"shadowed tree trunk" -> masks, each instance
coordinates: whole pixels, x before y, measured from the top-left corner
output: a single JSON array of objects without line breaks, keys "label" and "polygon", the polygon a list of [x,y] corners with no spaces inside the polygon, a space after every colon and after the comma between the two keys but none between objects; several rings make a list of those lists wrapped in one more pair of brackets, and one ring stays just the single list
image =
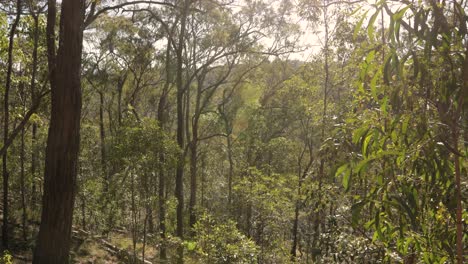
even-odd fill
[{"label": "shadowed tree trunk", "polygon": [[99,122],[100,140],[101,162],[102,173],[104,174],[104,192],[107,194],[109,191],[109,176],[106,163],[107,159],[105,142],[106,140],[104,124],[104,93],[101,91],[99,91],[99,97],[100,101],[99,108]]},{"label": "shadowed tree trunk", "polygon": [[[196,221],[196,214],[195,209],[196,205],[197,183],[197,179],[198,147],[198,135],[199,125],[201,97],[201,91],[203,83],[203,78],[198,81],[195,107],[194,111],[194,115],[192,119],[192,139],[189,145],[190,153],[190,189],[189,212],[189,224],[191,229],[193,229],[195,225]],[[191,230],[192,236],[193,234],[193,230]]]},{"label": "shadowed tree trunk", "polygon": [[[32,55],[33,59],[32,64],[32,71],[30,87],[31,93],[31,101],[33,104],[37,101],[36,90],[36,81],[38,54],[39,28],[39,11],[36,13],[32,12],[34,23],[34,30],[33,51]],[[31,193],[31,206],[32,210],[36,209],[37,202],[36,197],[36,174],[38,159],[38,150],[36,146],[37,136],[37,125],[35,121],[32,125],[32,141],[31,164],[31,176],[32,180]]]},{"label": "shadowed tree trunk", "polygon": [[[327,121],[327,105],[329,85],[330,80],[329,65],[329,27],[328,23],[329,19],[328,11],[325,5],[323,9],[324,25],[325,32],[324,39],[324,56],[325,62],[324,67],[325,77],[323,89],[323,111],[322,115],[321,142],[325,141],[325,128]],[[320,232],[324,230],[320,230],[320,223],[323,223],[324,215],[322,209],[316,211],[316,214],[314,228],[314,240],[313,244],[315,247],[319,247]],[[325,158],[321,156],[320,161],[318,180],[318,191],[317,189],[318,196],[316,208],[318,208],[322,198],[322,187],[325,175],[324,169],[325,163]]]},{"label": "shadowed tree trunk", "polygon": [[[14,37],[21,15],[21,0],[17,0],[17,12],[16,17],[12,25],[9,36],[8,57],[7,67],[6,82],[5,92],[4,99],[4,122],[3,139],[4,147],[6,147],[8,139],[9,119],[9,95],[11,87],[11,79],[13,63],[13,55]],[[7,164],[7,151],[6,149],[2,156],[2,165],[3,187],[3,212],[2,235],[2,247],[7,250],[9,246],[8,222],[9,214],[8,194],[9,188],[9,174]]]},{"label": "shadowed tree trunk", "polygon": [[[302,204],[302,198],[301,200],[302,192],[302,186],[303,182],[308,174],[313,162],[312,143],[307,139],[303,150],[298,160],[298,182],[297,193],[298,197],[295,204],[295,211],[293,225],[293,240],[291,250],[291,261],[295,262],[296,260],[297,251],[299,240],[298,232],[299,222],[299,217],[300,211]],[[304,155],[308,149],[309,159],[308,163],[302,171],[302,161],[305,155]]]},{"label": "shadowed tree trunk", "polygon": [[[21,196],[22,218],[22,231],[23,241],[27,241],[27,213],[26,196],[25,173],[25,134],[26,130],[24,126],[21,132],[20,143],[21,141],[20,150],[20,192]],[[25,114],[26,104],[25,91],[24,82],[19,85],[21,97],[23,109],[23,117]]]},{"label": "shadowed tree trunk", "polygon": [[46,263],[51,264],[58,264],[69,263],[69,256],[73,210],[76,188],[77,165],[78,159],[81,106],[81,86],[80,77],[85,0],[63,0],[60,23],[59,49],[56,58],[54,53],[55,49],[53,41],[56,9],[56,0],[49,0],[48,5],[49,9],[47,27],[49,61],[51,92],[51,117],[47,143],[46,153],[41,222],[37,243],[34,253],[33,263],[38,264]]}]

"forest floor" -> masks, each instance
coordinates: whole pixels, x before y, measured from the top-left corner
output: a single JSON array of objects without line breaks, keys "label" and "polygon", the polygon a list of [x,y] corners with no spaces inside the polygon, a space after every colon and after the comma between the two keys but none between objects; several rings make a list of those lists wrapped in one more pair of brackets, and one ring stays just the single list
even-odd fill
[{"label": "forest floor", "polygon": [[[83,264],[97,264],[128,263],[124,260],[133,255],[133,245],[131,235],[119,232],[110,233],[106,238],[92,235],[82,230],[74,230],[73,233],[71,252],[72,263]],[[32,263],[32,256],[31,245],[35,242],[31,240],[26,242],[18,242],[11,246],[11,253],[13,257],[13,263],[18,264]],[[145,264],[157,263],[158,252],[156,246],[146,245],[145,250]],[[142,263],[141,258],[143,244],[139,241],[136,246],[137,257],[140,259],[139,263]],[[21,235],[17,231],[13,234],[14,241],[21,241]]]}]

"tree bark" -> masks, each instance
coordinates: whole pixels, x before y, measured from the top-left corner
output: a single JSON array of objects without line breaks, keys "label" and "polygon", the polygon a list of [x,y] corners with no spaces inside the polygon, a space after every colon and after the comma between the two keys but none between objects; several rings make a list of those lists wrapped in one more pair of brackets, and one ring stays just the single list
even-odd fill
[{"label": "tree bark", "polygon": [[85,0],[63,0],[60,23],[59,49],[55,59],[53,38],[56,4],[55,0],[49,0],[48,5],[49,9],[47,29],[48,39],[49,60],[51,92],[51,117],[47,142],[44,179],[44,191],[42,207],[41,223],[36,247],[34,251],[33,263],[38,264],[46,263],[50,264],[69,263],[69,254],[71,239],[71,230],[76,189],[76,183],[78,156],[80,139],[81,93],[81,85],[80,78],[83,32],[83,24],[85,5]]},{"label": "tree bark", "polygon": [[[184,120],[184,113],[183,109],[184,99],[183,70],[183,51],[185,36],[187,15],[189,4],[189,0],[184,0],[181,17],[181,22],[178,42],[178,46],[176,51],[177,63],[176,83],[177,89],[177,142],[180,149],[183,150],[185,146],[184,133],[185,133]],[[177,225],[176,228],[176,235],[183,240],[184,233],[183,218],[184,199],[183,180],[185,161],[185,155],[182,151],[179,157],[176,170],[176,178],[175,195],[178,202],[176,212]],[[184,249],[182,244],[178,248],[178,252],[177,263],[183,263],[183,251]]]},{"label": "tree bark", "polygon": [[[26,196],[25,173],[25,128],[23,128],[21,132],[20,161],[20,190],[21,196],[22,218],[22,232],[23,240],[27,242],[27,211]],[[20,91],[23,103],[23,116],[25,113],[26,105],[25,90],[24,83],[20,83]]]},{"label": "tree bark", "polygon": [[[324,85],[324,90],[323,101],[324,99],[323,108],[322,118],[321,139],[322,143],[325,139],[325,129],[327,117],[327,104],[329,85],[330,74],[329,73],[329,39],[328,11],[326,5],[323,10],[324,22],[325,33],[324,40],[325,38],[324,49],[325,64],[324,67],[325,76]],[[314,246],[318,246],[318,241],[320,237],[320,231],[319,227],[320,223],[324,217],[322,214],[323,212],[320,208],[316,213],[314,228]],[[319,173],[318,178],[319,176],[318,191],[318,196],[317,207],[321,201],[322,193],[322,188],[324,177],[324,169],[325,161],[322,156],[320,159]]]},{"label": "tree bark", "polygon": [[[33,14],[34,26],[34,39],[33,50],[32,57],[33,55],[32,66],[32,72],[30,85],[31,95],[31,102],[33,103],[37,101],[36,88],[35,90],[36,85],[36,81],[38,54],[39,27],[39,14]],[[31,189],[31,208],[35,211],[37,203],[36,196],[36,171],[38,160],[37,161],[38,155],[38,150],[36,146],[37,140],[37,124],[34,122],[32,125],[32,141],[31,164],[31,175],[32,181],[31,179],[32,184]]]},{"label": "tree bark", "polygon": [[99,97],[100,101],[99,108],[99,117],[100,139],[101,162],[102,173],[104,174],[104,192],[108,194],[109,188],[109,175],[107,170],[106,161],[107,156],[106,153],[105,138],[106,138],[105,134],[104,119],[104,93],[100,91],[99,92]]},{"label": "tree bark", "polygon": [[[165,223],[166,209],[165,205],[166,201],[165,195],[166,191],[166,184],[165,180],[166,174],[163,165],[165,162],[165,157],[164,152],[161,151],[159,154],[159,175],[158,194],[159,216],[159,229],[161,242],[160,245],[160,262],[165,263],[167,259],[166,246],[166,227]],[[167,119],[166,118],[166,109],[168,93],[170,85],[170,80],[171,74],[169,70],[170,66],[170,55],[171,45],[170,41],[168,41],[166,53],[166,80],[159,102],[158,106],[157,119],[158,119],[160,128],[164,130]]]},{"label": "tree bark", "polygon": [[[4,135],[3,139],[4,147],[6,147],[8,142],[9,116],[9,95],[11,87],[11,81],[13,61],[14,36],[16,33],[16,29],[18,25],[21,15],[21,0],[17,0],[17,12],[16,17],[12,25],[9,36],[8,57],[7,68],[6,83],[4,99]],[[9,231],[8,227],[9,209],[8,199],[9,183],[9,174],[7,164],[7,148],[2,155],[2,164],[3,186],[3,212],[2,235],[2,247],[7,250],[9,246]]]},{"label": "tree bark", "polygon": [[463,81],[460,94],[458,98],[458,108],[455,115],[452,124],[453,142],[453,146],[456,153],[454,153],[455,158],[454,163],[456,191],[456,202],[457,206],[456,211],[456,234],[457,256],[457,263],[460,264],[464,263],[464,257],[463,234],[463,219],[462,194],[461,173],[460,158],[457,153],[459,149],[458,145],[459,141],[460,133],[458,121],[464,115],[462,110],[466,102],[464,101],[466,97],[468,90],[468,45],[465,52],[465,61],[464,59],[462,74],[463,72]]},{"label": "tree bark", "polygon": [[[297,251],[298,243],[298,235],[299,217],[302,201],[301,194],[302,196],[302,186],[303,182],[307,175],[313,163],[312,149],[313,151],[311,141],[307,140],[306,146],[302,152],[298,161],[298,187],[297,191],[298,197],[296,201],[295,208],[295,213],[293,225],[293,241],[291,249],[291,259],[294,263],[296,260]],[[304,156],[306,150],[305,148],[308,148],[309,154],[309,160],[306,166],[302,172],[302,160]]]},{"label": "tree bark", "polygon": [[203,76],[198,82],[195,107],[192,125],[192,139],[190,145],[190,190],[189,213],[189,224],[192,229],[195,225],[196,221],[196,211],[195,213],[197,190],[197,182],[198,148],[198,140],[199,120],[201,113],[201,93],[203,82]]}]

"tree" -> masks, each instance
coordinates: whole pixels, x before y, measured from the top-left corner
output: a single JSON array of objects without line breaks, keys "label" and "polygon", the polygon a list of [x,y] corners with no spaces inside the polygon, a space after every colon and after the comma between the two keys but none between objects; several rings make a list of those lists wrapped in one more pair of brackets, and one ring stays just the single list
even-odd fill
[{"label": "tree", "polygon": [[62,6],[60,23],[59,46],[56,56],[55,52],[54,33],[56,10],[56,0],[48,0],[48,40],[51,95],[51,118],[47,143],[44,179],[44,193],[43,197],[41,222],[33,263],[68,263],[71,240],[71,230],[76,189],[77,166],[80,136],[81,102],[81,79],[80,77],[85,0],[76,1],[70,0],[62,1]]},{"label": "tree", "polygon": [[[354,226],[367,222],[367,228],[372,230],[377,241],[385,243],[381,250],[384,259],[399,259],[408,263],[424,262],[428,263],[448,261],[463,263],[463,240],[461,223],[462,209],[460,159],[466,158],[466,153],[460,153],[459,130],[463,125],[465,78],[467,57],[466,48],[459,40],[466,37],[466,17],[461,14],[462,6],[458,3],[440,4],[435,1],[428,1],[428,5],[419,3],[405,3],[396,11],[392,10],[386,0],[374,7],[367,29],[367,40],[370,50],[365,53],[365,58],[360,66],[359,81],[355,97],[358,101],[354,112],[346,123],[352,129],[351,142],[360,155],[349,154],[349,160],[336,171],[342,179],[345,189],[358,185],[364,192],[354,197],[352,209]],[[385,35],[385,46],[376,36],[374,22],[383,9],[391,20]],[[457,59],[451,59],[456,54]]]},{"label": "tree", "polygon": [[[185,89],[183,81],[183,52],[185,44],[186,24],[191,1],[192,0],[183,0],[181,8],[180,21],[180,26],[177,45],[177,49],[175,50],[176,56],[176,76],[175,81],[177,89],[177,142],[180,149],[185,149],[185,130],[184,111],[183,109]],[[185,155],[181,152],[176,170],[176,178],[175,195],[177,199],[177,236],[182,240],[184,236],[184,219],[183,215],[184,207],[184,196],[183,183],[185,160]],[[184,248],[180,244],[178,251],[177,263],[183,263]]]},{"label": "tree", "polygon": [[[9,125],[9,97],[11,86],[12,79],[13,59],[14,39],[16,32],[17,27],[20,20],[21,14],[22,4],[21,0],[18,0],[16,6],[16,16],[11,28],[9,36],[8,55],[6,82],[5,94],[4,99],[4,109],[3,132],[3,140],[4,146],[7,146],[9,135],[8,137]],[[8,203],[9,195],[9,175],[7,163],[7,151],[5,148],[5,151],[2,155],[2,165],[3,187],[3,209],[2,232],[2,246],[4,249],[8,249],[9,239],[8,240],[9,234],[8,222],[9,214],[9,207]]]}]

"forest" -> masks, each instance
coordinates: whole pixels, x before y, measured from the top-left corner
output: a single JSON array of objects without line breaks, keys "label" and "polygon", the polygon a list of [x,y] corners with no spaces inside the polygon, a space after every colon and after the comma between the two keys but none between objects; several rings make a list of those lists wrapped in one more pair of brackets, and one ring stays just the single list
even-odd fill
[{"label": "forest", "polygon": [[393,263],[467,263],[468,250],[468,0],[0,0],[0,130],[1,182],[0,223],[1,227],[0,264],[21,263],[48,264],[89,263],[174,264]]}]

